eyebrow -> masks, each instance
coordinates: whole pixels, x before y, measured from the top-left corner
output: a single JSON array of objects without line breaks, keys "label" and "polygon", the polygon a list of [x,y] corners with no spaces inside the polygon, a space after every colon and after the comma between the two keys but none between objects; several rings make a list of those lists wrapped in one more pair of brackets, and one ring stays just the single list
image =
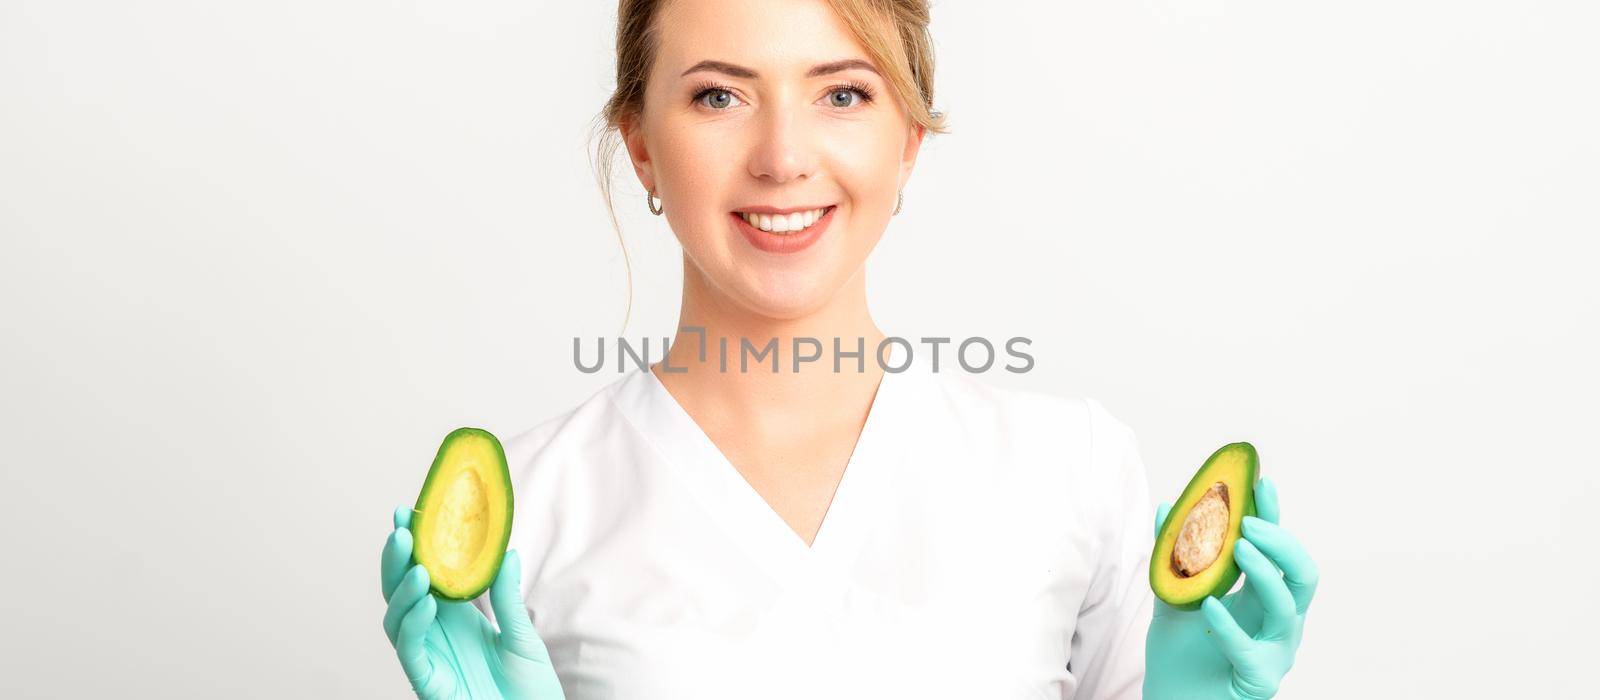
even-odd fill
[{"label": "eyebrow", "polygon": [[[759,79],[758,73],[751,69],[724,61],[712,60],[702,60],[685,71],[680,77],[699,71],[707,71],[718,72],[744,79]],[[814,65],[805,76],[811,78],[854,69],[861,69],[877,73],[877,69],[868,61],[852,58]]]}]

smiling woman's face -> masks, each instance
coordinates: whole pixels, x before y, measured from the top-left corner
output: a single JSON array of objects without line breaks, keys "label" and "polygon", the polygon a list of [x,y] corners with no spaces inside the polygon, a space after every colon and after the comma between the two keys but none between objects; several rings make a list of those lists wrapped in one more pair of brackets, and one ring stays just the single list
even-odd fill
[{"label": "smiling woman's face", "polygon": [[[700,274],[706,288],[751,312],[774,318],[796,318],[821,308],[855,277],[885,229],[900,190],[910,173],[923,136],[848,29],[824,0],[668,0],[656,18],[659,43],[647,83],[640,122],[623,126],[624,139],[642,184],[659,196],[664,213],[691,263],[685,274]],[[763,231],[800,224],[799,231]]]}]

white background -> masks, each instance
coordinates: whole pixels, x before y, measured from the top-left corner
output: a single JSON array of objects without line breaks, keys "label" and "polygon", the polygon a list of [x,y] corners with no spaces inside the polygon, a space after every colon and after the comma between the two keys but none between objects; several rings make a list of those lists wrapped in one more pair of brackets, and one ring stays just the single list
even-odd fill
[{"label": "white background", "polygon": [[[1216,445],[1247,438],[1280,488],[1286,525],[1302,538],[1324,572],[1300,656],[1281,697],[1573,697],[1592,674],[1596,615],[1595,507],[1600,235],[1600,14],[1591,2],[1453,0],[987,2],[946,0],[934,6],[938,93],[955,133],[930,140],[869,274],[874,315],[890,334],[1034,338],[1035,372],[993,382],[1098,399],[1137,430],[1156,496],[1169,501]],[[461,424],[512,434],[565,410],[616,377],[575,371],[570,338],[618,335],[627,298],[625,264],[591,177],[585,134],[612,85],[614,2],[278,0],[271,2],[8,0],[0,5],[0,401],[3,573],[0,697],[402,697],[410,692],[381,628],[378,556],[394,506],[412,501],[441,436]],[[679,302],[678,247],[624,165],[618,194],[635,280],[630,338],[670,334]]]}]

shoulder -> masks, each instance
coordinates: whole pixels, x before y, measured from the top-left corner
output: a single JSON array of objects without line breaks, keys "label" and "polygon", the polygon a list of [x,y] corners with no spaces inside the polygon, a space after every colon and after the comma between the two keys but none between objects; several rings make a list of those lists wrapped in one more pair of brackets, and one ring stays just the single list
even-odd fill
[{"label": "shoulder", "polygon": [[626,472],[640,461],[627,451],[636,449],[637,441],[629,438],[633,429],[618,410],[613,396],[638,374],[630,373],[593,391],[577,403],[501,440],[511,477],[515,502],[510,546],[521,552],[526,568],[523,581],[525,590],[548,575],[550,566],[560,566],[579,555],[586,542],[582,533],[597,531],[594,523],[615,517],[616,502],[595,495],[614,492],[614,485],[636,483]]},{"label": "shoulder", "polygon": [[1062,536],[1087,558],[1115,528],[1117,513],[1127,505],[1127,494],[1144,479],[1134,447],[1134,430],[1094,397],[999,385],[990,379],[965,373],[929,373],[924,394],[926,408],[918,410],[920,421],[937,421],[932,429],[921,431],[915,439],[918,473],[941,469],[958,478],[964,493],[975,498],[991,497],[1000,506],[995,519],[1027,525],[1012,532],[1036,531],[1050,543]]},{"label": "shoulder", "polygon": [[1110,411],[1096,398],[1078,395],[1058,395],[1039,390],[999,386],[982,377],[963,373],[936,373],[926,390],[945,418],[943,428],[951,437],[931,439],[943,449],[966,444],[980,447],[973,454],[981,460],[974,468],[996,471],[999,478],[1021,478],[1039,488],[1074,502],[1085,513],[1097,513],[1112,500],[1107,495],[1121,492],[1128,480],[1142,477],[1134,429]]},{"label": "shoulder", "polygon": [[928,373],[927,396],[948,411],[956,421],[972,428],[984,427],[1008,438],[1053,443],[1061,447],[1072,446],[1072,453],[1088,458],[1092,452],[1096,462],[1105,457],[1116,457],[1134,438],[1134,430],[1113,414],[1098,400],[1089,396],[1059,395],[1038,390],[1002,386],[980,377],[964,373]]},{"label": "shoulder", "polygon": [[511,434],[502,442],[513,476],[527,476],[537,464],[555,455],[573,455],[605,445],[607,435],[624,423],[616,408],[613,397],[631,382],[637,381],[638,373],[630,373],[604,385],[573,405],[531,426]]}]

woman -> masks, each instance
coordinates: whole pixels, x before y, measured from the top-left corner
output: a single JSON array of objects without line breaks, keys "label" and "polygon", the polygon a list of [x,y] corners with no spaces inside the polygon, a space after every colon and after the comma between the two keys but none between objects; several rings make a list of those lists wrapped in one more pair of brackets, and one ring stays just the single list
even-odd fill
[{"label": "woman", "polygon": [[[1237,556],[1248,582],[1239,592],[1189,612],[1154,603],[1146,575],[1151,544],[1148,488],[1132,431],[1093,401],[997,389],[932,363],[885,339],[867,309],[863,263],[896,212],[925,132],[943,130],[932,104],[933,65],[925,0],[624,0],[619,4],[618,87],[604,114],[625,145],[653,212],[665,216],[685,252],[680,331],[664,361],[625,375],[571,411],[506,441],[518,499],[511,546],[485,606],[437,602],[428,592],[427,572],[410,561],[409,509],[400,508],[383,555],[384,626],[419,697],[559,698],[993,698],[1270,697],[1291,663],[1315,583],[1315,566],[1277,522],[1276,492],[1264,482]],[[735,372],[742,342],[790,349],[795,338],[818,338],[830,360]]]}]

